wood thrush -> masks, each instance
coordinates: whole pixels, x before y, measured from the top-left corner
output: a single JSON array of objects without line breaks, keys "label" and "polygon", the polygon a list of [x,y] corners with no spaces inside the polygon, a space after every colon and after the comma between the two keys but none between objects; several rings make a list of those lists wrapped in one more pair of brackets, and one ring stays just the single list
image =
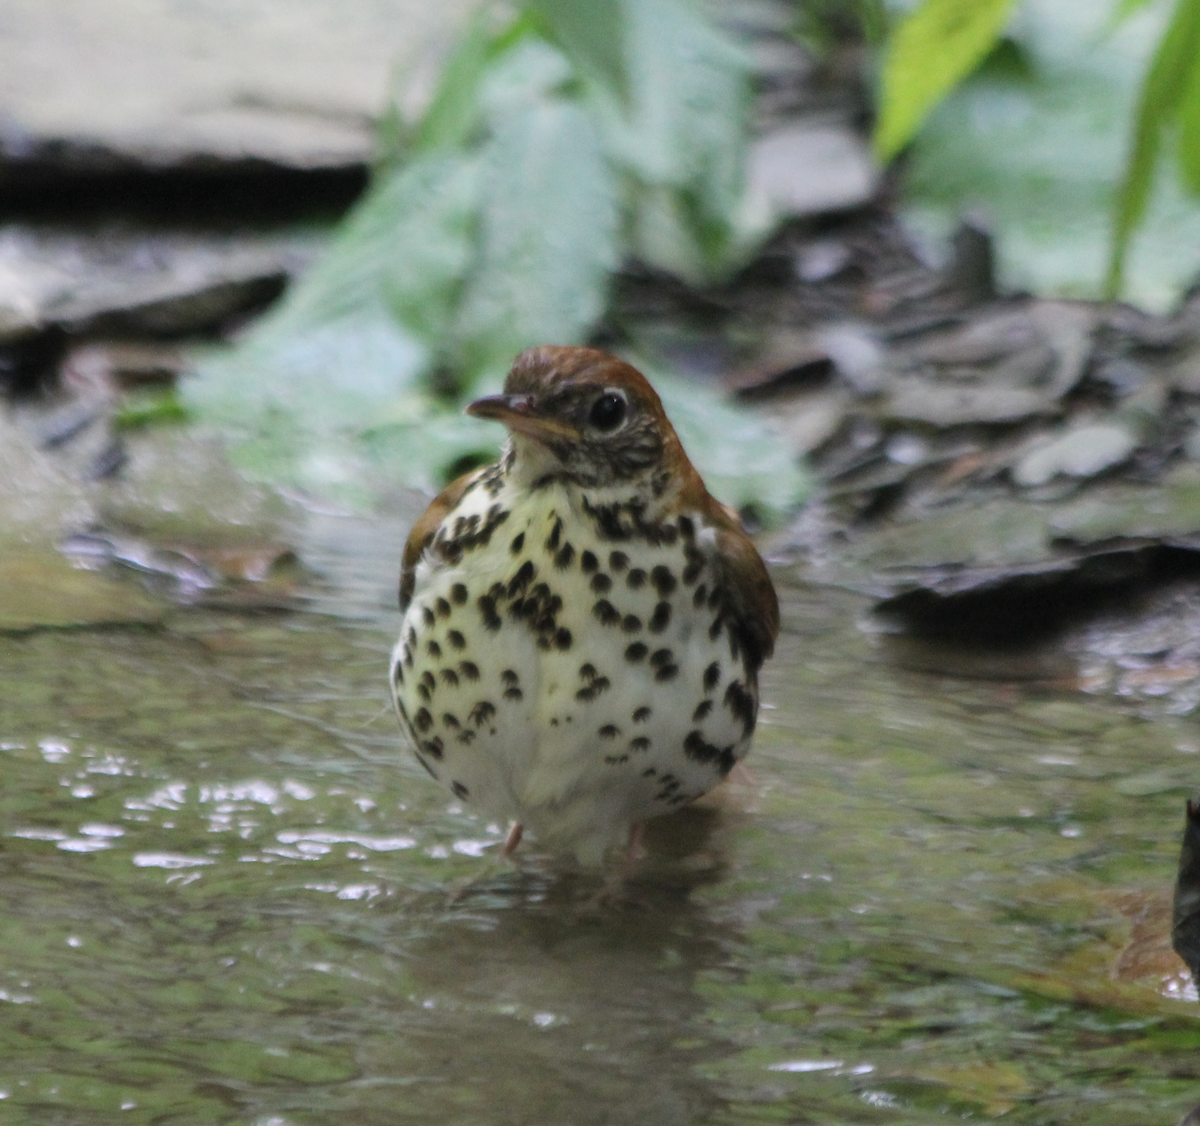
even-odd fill
[{"label": "wood thrush", "polygon": [[423,767],[461,799],[513,825],[508,851],[526,826],[546,845],[594,866],[629,833],[631,843],[644,820],[692,801],[720,782],[748,749],[758,709],[757,675],[779,632],[778,602],[767,570],[735,513],[710,495],[682,447],[651,385],[632,366],[595,349],[545,346],[518,355],[500,394],[472,402],[467,413],[503,423],[511,435],[499,462],[459,478],[438,496],[413,528],[404,551],[399,591],[404,619],[389,670],[396,709]]}]

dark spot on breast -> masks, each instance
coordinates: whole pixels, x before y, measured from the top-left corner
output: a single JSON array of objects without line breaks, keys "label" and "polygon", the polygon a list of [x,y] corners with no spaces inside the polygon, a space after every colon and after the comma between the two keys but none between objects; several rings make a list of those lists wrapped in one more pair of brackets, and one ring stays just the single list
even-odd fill
[{"label": "dark spot on breast", "polygon": [[422,707],[416,714],[413,721],[415,726],[419,732],[423,733],[429,730],[433,723],[433,719],[431,714],[428,709]]},{"label": "dark spot on breast", "polygon": [[649,659],[652,666],[658,667],[672,662],[673,658],[673,653],[670,649],[662,648],[654,652]]},{"label": "dark spot on breast", "polygon": [[644,736],[638,736],[630,741],[629,745],[630,751],[646,751],[650,746],[651,742],[649,738]]},{"label": "dark spot on breast", "polygon": [[757,709],[757,701],[754,695],[738,680],[734,680],[728,685],[724,698],[724,705],[728,707],[735,718],[741,720],[745,735],[750,735],[754,729]]},{"label": "dark spot on breast", "polygon": [[655,676],[656,681],[663,682],[668,682],[674,679],[678,672],[678,666],[674,664],[665,664],[657,669]]},{"label": "dark spot on breast", "polygon": [[640,568],[633,568],[629,572],[626,578],[627,586],[631,589],[639,589],[645,584],[647,577],[646,571]]},{"label": "dark spot on breast", "polygon": [[642,706],[635,710],[632,718],[635,723],[644,722],[649,719],[652,713],[652,709],[647,706]]},{"label": "dark spot on breast", "polygon": [[428,670],[422,673],[420,680],[422,684],[428,688],[432,692],[436,686],[436,681],[432,672]]},{"label": "dark spot on breast", "polygon": [[436,620],[434,613],[429,607],[422,607],[422,613],[423,621],[426,627],[431,627],[435,624]]},{"label": "dark spot on breast", "polygon": [[582,665],[579,670],[579,676],[584,679],[591,680],[597,675],[597,671],[594,665],[589,662]]},{"label": "dark spot on breast", "polygon": [[662,598],[666,598],[677,588],[677,580],[668,567],[660,564],[653,568],[650,575],[652,584]]},{"label": "dark spot on breast", "polygon": [[599,737],[606,740],[615,738],[619,733],[619,729],[616,725],[608,724],[599,728],[597,733]]},{"label": "dark spot on breast", "polygon": [[686,585],[691,585],[699,576],[703,570],[705,564],[703,558],[693,558],[686,566],[683,572],[683,580]]},{"label": "dark spot on breast", "polygon": [[442,655],[441,647],[437,641],[432,639],[427,642],[427,650],[429,655],[435,659],[440,659]]},{"label": "dark spot on breast", "polygon": [[623,551],[615,550],[610,553],[609,560],[610,569],[616,572],[622,572],[628,565],[628,556]]},{"label": "dark spot on breast", "polygon": [[450,668],[443,668],[439,674],[445,683],[453,688],[459,686],[459,677],[457,672]]},{"label": "dark spot on breast", "polygon": [[452,587],[450,593],[452,601],[458,605],[462,605],[466,603],[469,596],[467,588],[463,583],[455,583]]},{"label": "dark spot on breast", "polygon": [[460,728],[460,722],[454,714],[447,712],[442,715],[442,722],[445,727],[456,730]]},{"label": "dark spot on breast", "polygon": [[512,669],[504,669],[501,674],[501,681],[505,686],[512,687],[519,684],[519,675]]},{"label": "dark spot on breast", "polygon": [[719,662],[713,661],[705,670],[703,677],[703,687],[706,692],[710,692],[718,685],[720,678],[720,667]]},{"label": "dark spot on breast", "polygon": [[408,643],[405,643],[403,651],[403,664],[407,667],[411,669],[414,662],[412,650]]},{"label": "dark spot on breast", "polygon": [[457,737],[457,741],[463,744],[468,744],[474,740],[477,733],[469,728],[464,728]]},{"label": "dark spot on breast", "polygon": [[514,686],[504,690],[503,695],[505,699],[512,701],[519,701],[523,699],[523,693],[520,688]]},{"label": "dark spot on breast", "polygon": [[671,618],[671,606],[669,602],[661,601],[656,604],[654,612],[649,623],[649,629],[653,632],[661,632],[667,628]]},{"label": "dark spot on breast", "polygon": [[596,555],[591,550],[584,550],[581,554],[581,568],[584,573],[591,573],[597,570],[599,563]]},{"label": "dark spot on breast", "polygon": [[567,541],[556,554],[554,561],[556,568],[561,570],[569,567],[574,557],[575,549],[571,543]]},{"label": "dark spot on breast", "polygon": [[607,626],[614,625],[620,622],[621,616],[609,600],[601,599],[594,604],[592,612],[594,617],[603,625]]},{"label": "dark spot on breast", "polygon": [[523,548],[525,540],[525,533],[523,531],[513,538],[510,545],[510,551],[514,554],[519,553]]},{"label": "dark spot on breast", "polygon": [[712,623],[708,631],[709,638],[714,641],[720,636],[723,626],[723,620],[721,616],[717,616]]},{"label": "dark spot on breast", "polygon": [[423,684],[418,684],[416,687],[417,695],[423,700],[427,702],[431,700],[431,693],[427,686]]},{"label": "dark spot on breast", "polygon": [[553,553],[557,551],[560,542],[563,526],[561,518],[556,518],[550,534],[545,542],[545,547],[547,551]]},{"label": "dark spot on breast", "polygon": [[681,515],[678,519],[677,523],[680,533],[686,541],[694,539],[695,529],[694,522],[689,516]]},{"label": "dark spot on breast", "polygon": [[468,717],[468,721],[472,723],[477,727],[481,727],[485,724],[495,715],[496,711],[495,707],[490,701],[484,700],[480,700],[473,707]]},{"label": "dark spot on breast", "polygon": [[650,767],[642,771],[642,777],[653,777],[656,775],[657,771],[655,767]]},{"label": "dark spot on breast", "polygon": [[477,665],[470,661],[465,660],[460,662],[458,668],[460,673],[467,679],[473,681],[478,681],[480,674],[479,669]]},{"label": "dark spot on breast", "polygon": [[393,678],[394,682],[397,686],[401,686],[404,682],[402,662],[397,662],[393,668]]},{"label": "dark spot on breast", "polygon": [[631,614],[627,614],[622,620],[621,627],[623,632],[630,633],[639,631],[642,627],[642,621],[638,616]]},{"label": "dark spot on breast", "polygon": [[525,590],[536,575],[536,568],[532,560],[526,560],[509,581],[506,593],[510,599],[515,597],[521,592]]},{"label": "dark spot on breast", "polygon": [[558,650],[565,651],[570,649],[572,642],[572,635],[570,630],[564,627],[560,627],[556,631],[554,638],[554,645]]},{"label": "dark spot on breast", "polygon": [[450,630],[447,634],[447,640],[452,647],[459,650],[465,648],[465,639],[463,634],[457,630]]},{"label": "dark spot on breast", "polygon": [[612,588],[612,580],[606,573],[598,573],[593,576],[590,584],[591,590],[598,594],[605,594]]},{"label": "dark spot on breast", "polygon": [[494,632],[499,630],[503,623],[496,610],[496,599],[491,593],[480,596],[477,602],[485,627],[489,630]]},{"label": "dark spot on breast", "polygon": [[446,618],[450,616],[451,612],[451,607],[449,602],[443,597],[438,597],[436,601],[436,612],[439,617]]},{"label": "dark spot on breast", "polygon": [[683,741],[683,749],[688,758],[698,762],[715,764],[722,774],[727,774],[736,761],[732,745],[721,748],[707,742],[699,730],[691,730]]},{"label": "dark spot on breast", "polygon": [[454,780],[451,784],[451,789],[455,796],[461,799],[466,800],[469,796],[468,788],[462,783]]},{"label": "dark spot on breast", "polygon": [[692,716],[693,722],[701,722],[711,713],[713,706],[713,700],[704,700],[699,703],[695,709]]},{"label": "dark spot on breast", "polygon": [[645,658],[648,652],[648,646],[640,642],[635,642],[627,647],[624,654],[627,661],[634,662],[638,662]]}]

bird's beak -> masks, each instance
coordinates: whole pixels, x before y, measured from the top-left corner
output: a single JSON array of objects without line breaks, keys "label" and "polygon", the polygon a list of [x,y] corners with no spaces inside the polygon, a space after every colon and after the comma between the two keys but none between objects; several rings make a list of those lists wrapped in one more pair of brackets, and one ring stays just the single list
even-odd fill
[{"label": "bird's beak", "polygon": [[466,413],[474,417],[501,422],[511,431],[544,441],[552,439],[578,441],[581,437],[580,432],[568,423],[539,413],[535,397],[527,394],[503,394],[484,397],[473,402],[466,407]]}]

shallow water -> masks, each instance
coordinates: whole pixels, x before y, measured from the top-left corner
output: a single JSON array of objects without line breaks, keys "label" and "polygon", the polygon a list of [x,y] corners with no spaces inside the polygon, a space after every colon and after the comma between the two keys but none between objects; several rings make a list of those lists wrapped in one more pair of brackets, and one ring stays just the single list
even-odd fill
[{"label": "shallow water", "polygon": [[1187,794],[1200,776],[1200,724],[1190,718],[1138,716],[1112,700],[905,672],[856,620],[865,607],[851,596],[794,583],[784,587],[786,637],[764,680],[766,702],[751,769],[719,802],[660,823],[628,903],[595,912],[582,906],[595,886],[528,850],[519,870],[491,861],[502,835],[437,789],[400,747],[385,695],[396,533],[325,532],[328,582],[303,613],[174,612],[164,628],[37,633],[0,638],[0,894],[0,1121],[18,1123],[654,1123],[923,1123],[942,1115],[1095,1126],[1172,1123],[1200,1097],[1200,1009],[1162,935]]}]

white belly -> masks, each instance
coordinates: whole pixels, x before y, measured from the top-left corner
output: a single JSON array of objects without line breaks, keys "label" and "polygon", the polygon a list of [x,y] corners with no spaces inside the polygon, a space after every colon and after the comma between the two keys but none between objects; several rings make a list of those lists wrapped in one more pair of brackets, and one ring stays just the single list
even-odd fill
[{"label": "white belly", "polygon": [[687,578],[683,545],[596,541],[591,522],[572,514],[564,494],[514,506],[486,543],[467,552],[457,564],[423,562],[393,657],[392,684],[402,719],[426,768],[459,797],[497,818],[519,820],[547,843],[574,852],[584,863],[595,863],[635,822],[670,810],[712,789],[748,745],[758,699],[724,631],[709,636],[716,615],[703,597],[713,580],[708,566],[694,567]]}]

